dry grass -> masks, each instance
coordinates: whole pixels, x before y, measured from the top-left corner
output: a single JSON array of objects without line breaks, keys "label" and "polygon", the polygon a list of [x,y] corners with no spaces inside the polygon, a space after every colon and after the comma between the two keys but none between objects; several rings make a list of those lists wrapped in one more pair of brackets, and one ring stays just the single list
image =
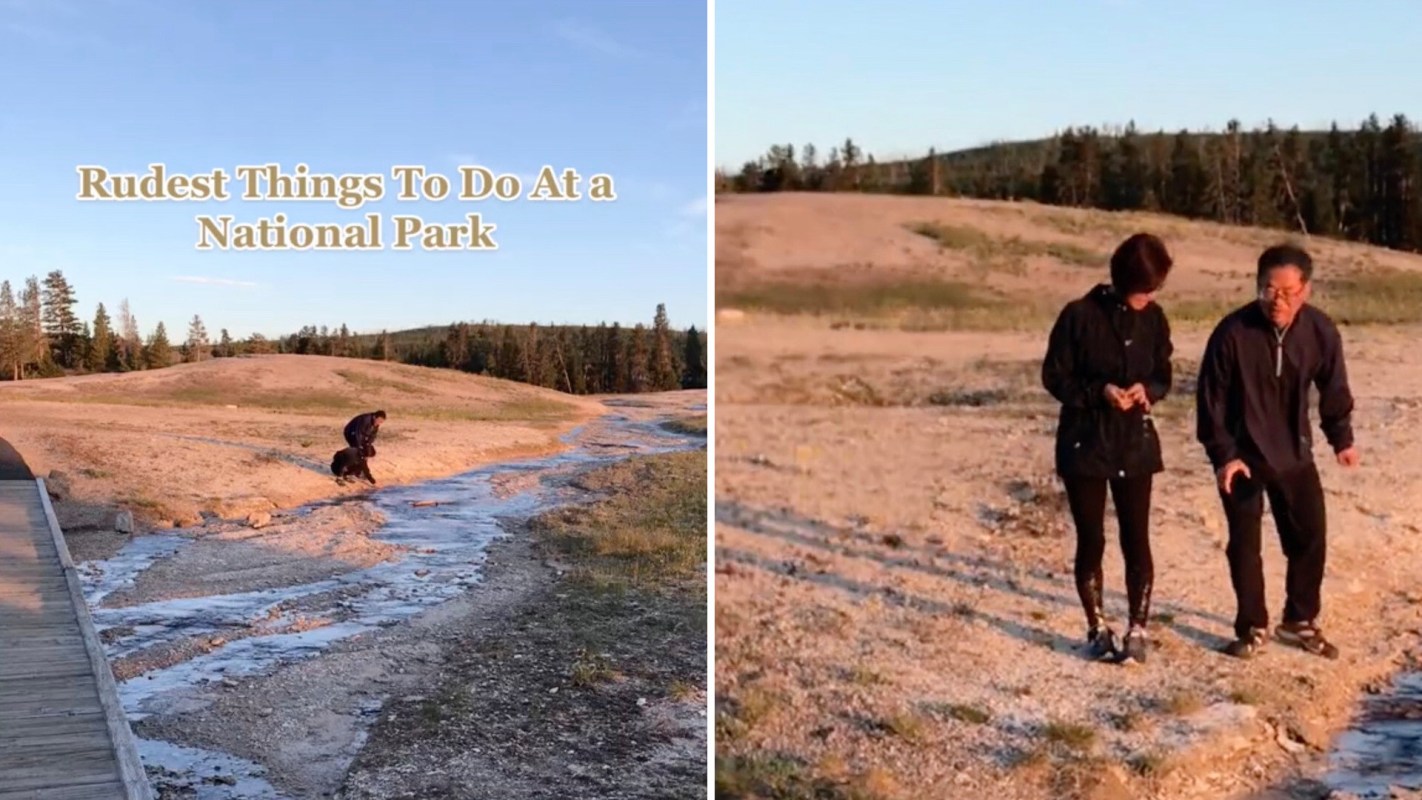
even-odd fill
[{"label": "dry grass", "polygon": [[1048,257],[1070,266],[1098,268],[1107,263],[1108,255],[1075,244],[1050,241],[1027,240],[1020,237],[994,237],[975,228],[938,223],[916,222],[908,225],[909,230],[937,241],[942,248],[966,251],[981,270],[1003,270],[1016,274],[1026,274],[1026,259],[1034,257]]},{"label": "dry grass", "polygon": [[843,770],[835,765],[820,765],[813,767],[799,760],[779,755],[755,755],[751,756],[716,757],[715,798],[729,800],[893,800],[903,796],[897,781],[887,771],[872,768],[858,775],[844,776],[839,775]]},{"label": "dry grass", "polygon": [[707,455],[703,449],[685,452],[634,458],[598,470],[582,479],[583,485],[610,496],[594,505],[561,510],[534,520],[535,529],[575,562],[577,575],[605,588],[654,588],[670,586],[693,586],[705,593],[705,575],[697,568],[705,559],[707,504]]},{"label": "dry grass", "polygon": [[1052,721],[1045,726],[1042,731],[1042,737],[1050,745],[1060,746],[1073,750],[1085,750],[1091,747],[1096,741],[1096,731],[1088,725],[1058,721]]},{"label": "dry grass", "polygon": [[718,304],[782,314],[832,315],[884,317],[911,312],[965,312],[999,307],[1001,300],[972,284],[961,281],[916,278],[852,283],[811,282],[788,279],[763,281],[751,286],[718,291]]},{"label": "dry grass", "polygon": [[413,383],[385,378],[353,370],[336,370],[335,373],[357,388],[367,391],[377,391],[387,389],[413,395],[430,394],[429,389]]},{"label": "dry grass", "polygon": [[672,432],[704,436],[708,433],[708,416],[703,414],[674,419],[664,423],[664,428]]},{"label": "dry grass", "polygon": [[1171,693],[1161,701],[1162,708],[1171,714],[1178,716],[1186,716],[1196,712],[1204,707],[1204,700],[1198,693],[1186,690]]}]

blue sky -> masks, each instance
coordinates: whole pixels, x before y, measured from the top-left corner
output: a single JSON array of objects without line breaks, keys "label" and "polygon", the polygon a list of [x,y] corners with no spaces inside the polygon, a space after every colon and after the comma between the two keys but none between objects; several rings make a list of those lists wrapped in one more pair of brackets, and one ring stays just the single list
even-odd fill
[{"label": "blue sky", "polygon": [[1422,5],[1412,0],[1335,1],[1282,0],[1119,0],[954,2],[811,0],[716,0],[715,163],[735,171],[776,143],[814,143],[822,155],[848,137],[877,157],[970,147],[1001,139],[1038,138],[1070,125],[1136,123],[1141,129],[1222,128],[1232,116],[1249,128],[1271,117],[1283,127],[1355,126],[1373,111],[1384,121],[1396,112],[1422,123]]},{"label": "blue sky", "polygon": [[[76,289],[80,316],[90,320],[99,301],[112,312],[126,296],[145,336],[161,319],[176,340],[196,312],[212,333],[280,335],[312,323],[370,331],[488,318],[517,323],[651,322],[657,302],[666,302],[673,326],[705,328],[707,303],[706,164],[707,17],[705,3],[547,0],[535,3],[270,0],[218,3],[177,0],[0,0],[0,275],[18,288],[27,276],[62,269]],[[314,173],[383,173],[387,199],[353,212],[329,202],[78,202],[77,164],[98,164],[116,173],[144,173],[154,161],[183,174],[276,162],[289,172],[301,161]],[[543,164],[613,175],[618,198],[611,203],[465,202],[396,202],[391,166],[414,163],[454,178],[461,163],[531,178]],[[284,212],[291,222],[356,222],[371,210],[383,214],[387,249],[375,252],[204,252],[196,250],[199,214],[231,214],[243,223]],[[391,215],[415,213],[429,222],[459,223],[472,211],[496,226],[497,252],[390,251]]]}]

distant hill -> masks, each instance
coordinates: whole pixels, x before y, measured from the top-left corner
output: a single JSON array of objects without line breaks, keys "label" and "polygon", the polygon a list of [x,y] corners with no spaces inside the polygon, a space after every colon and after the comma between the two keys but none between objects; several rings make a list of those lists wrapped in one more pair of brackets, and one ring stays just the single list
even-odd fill
[{"label": "distant hill", "polygon": [[672,330],[664,304],[658,304],[649,325],[550,326],[463,322],[392,332],[353,334],[344,323],[337,328],[309,326],[273,341],[259,334],[235,341],[223,327],[212,337],[205,322],[195,314],[183,339],[175,341],[161,321],[145,337],[125,298],[112,315],[101,301],[91,321],[79,317],[76,289],[58,269],[43,277],[28,276],[17,293],[9,280],[0,280],[0,380],[16,381],[100,373],[124,373],[163,369],[179,363],[250,354],[294,354],[359,358],[455,369],[574,394],[631,393],[707,387],[706,336],[692,327],[684,331]]},{"label": "distant hill", "polygon": [[778,145],[734,174],[718,172],[717,192],[842,191],[1033,201],[1053,205],[1120,211],[1149,211],[1233,225],[1250,225],[1369,243],[1411,252],[1422,252],[1422,136],[1403,114],[1383,125],[1375,114],[1351,131],[1334,126],[1325,131],[1282,130],[1271,124],[1248,131],[1232,119],[1222,131],[1140,132],[1132,123],[1118,130],[1070,127],[1049,138],[1001,143],[944,153],[929,150],[922,158],[877,161],[848,139],[823,154],[813,146]]}]

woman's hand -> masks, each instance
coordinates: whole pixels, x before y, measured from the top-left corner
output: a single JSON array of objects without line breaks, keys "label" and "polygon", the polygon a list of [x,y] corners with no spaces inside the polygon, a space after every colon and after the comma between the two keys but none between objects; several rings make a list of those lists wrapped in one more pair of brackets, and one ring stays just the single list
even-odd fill
[{"label": "woman's hand", "polygon": [[1104,394],[1108,402],[1119,410],[1124,411],[1128,410],[1134,405],[1135,401],[1129,392],[1113,384],[1107,384],[1104,389]]},{"label": "woman's hand", "polygon": [[1134,403],[1141,405],[1148,413],[1151,405],[1148,394],[1143,384],[1137,383],[1125,390],[1127,396],[1131,398]]}]

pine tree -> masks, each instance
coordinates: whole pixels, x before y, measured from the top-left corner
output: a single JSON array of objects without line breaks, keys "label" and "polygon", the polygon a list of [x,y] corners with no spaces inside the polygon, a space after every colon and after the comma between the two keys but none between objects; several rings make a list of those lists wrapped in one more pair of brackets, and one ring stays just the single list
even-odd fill
[{"label": "pine tree", "polygon": [[209,355],[209,341],[207,331],[199,315],[195,315],[190,322],[187,339],[185,343],[187,348],[186,359],[193,362],[205,360]]},{"label": "pine tree", "polygon": [[627,356],[628,384],[627,391],[639,393],[648,391],[650,387],[649,350],[647,343],[646,329],[641,323],[637,323],[634,327],[628,342]]},{"label": "pine tree", "polygon": [[665,391],[675,389],[678,384],[678,375],[675,367],[670,325],[664,304],[659,303],[656,308],[652,332],[652,339],[649,369],[650,390],[655,391]]},{"label": "pine tree", "polygon": [[71,368],[79,365],[78,340],[81,325],[73,309],[76,299],[73,289],[60,270],[53,270],[46,276],[42,293],[42,326],[53,348],[53,361],[62,367]]},{"label": "pine tree", "polygon": [[43,321],[42,295],[38,278],[31,275],[27,280],[21,299],[21,318],[23,329],[22,340],[22,350],[26,365],[32,365],[40,375],[50,374],[52,361],[50,342],[44,330]]},{"label": "pine tree", "polygon": [[0,283],[0,369],[13,380],[22,380],[25,360],[25,340],[24,327],[20,308],[16,301],[10,282],[6,280]]},{"label": "pine tree", "polygon": [[686,333],[684,360],[685,367],[681,384],[682,388],[689,389],[707,388],[707,372],[702,353],[700,334],[693,324]]},{"label": "pine tree", "polygon": [[515,381],[522,381],[526,379],[525,362],[521,346],[513,326],[504,326],[496,361],[496,376],[503,379]]},{"label": "pine tree", "polygon": [[628,391],[628,372],[623,350],[623,337],[620,323],[614,322],[611,327],[606,329],[602,347],[604,370],[604,391],[612,393],[623,393]]},{"label": "pine tree", "polygon": [[112,323],[103,304],[98,303],[92,328],[92,345],[89,349],[85,367],[89,372],[103,372],[113,368],[115,360],[114,339],[112,329]]},{"label": "pine tree", "polygon": [[233,350],[234,345],[227,328],[220,329],[220,337],[215,356],[220,357],[233,357],[235,354]]},{"label": "pine tree", "polygon": [[144,361],[146,369],[162,369],[172,365],[173,355],[171,344],[168,337],[164,323],[160,321],[157,325],[154,332],[149,341],[144,356]]},{"label": "pine tree", "polygon": [[120,358],[120,370],[124,371],[144,369],[143,344],[139,327],[135,317],[131,312],[128,300],[126,298],[121,301],[118,318],[121,334],[119,342],[121,351]]}]

